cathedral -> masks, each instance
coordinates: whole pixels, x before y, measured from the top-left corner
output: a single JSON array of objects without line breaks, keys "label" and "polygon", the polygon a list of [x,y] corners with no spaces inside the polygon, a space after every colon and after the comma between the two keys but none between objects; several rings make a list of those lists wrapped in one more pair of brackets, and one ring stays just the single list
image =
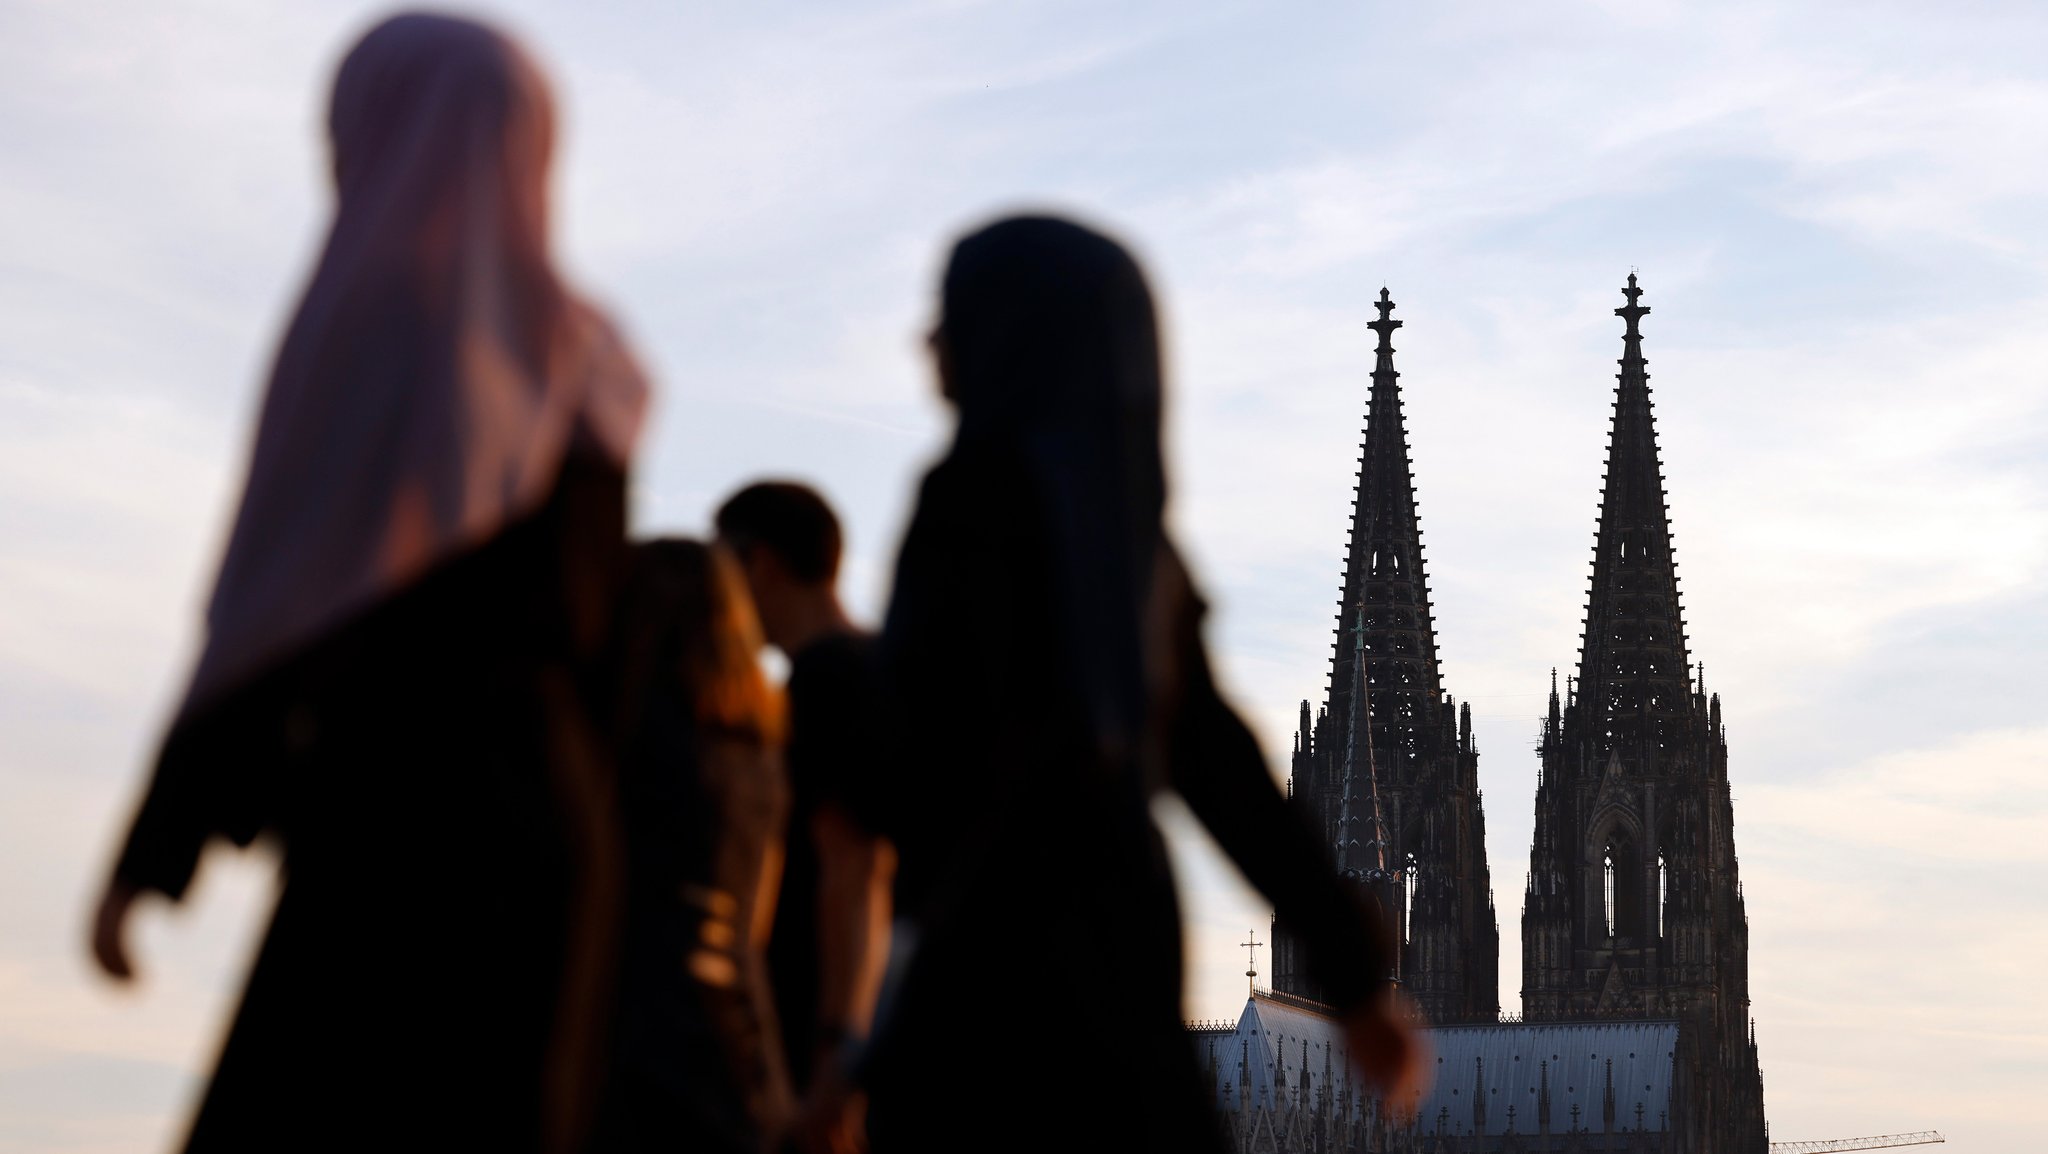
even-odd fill
[{"label": "cathedral", "polygon": [[1530,866],[1523,900],[1522,1013],[1503,1018],[1498,1000],[1499,932],[1488,868],[1469,703],[1461,708],[1443,687],[1392,341],[1394,303],[1383,289],[1371,327],[1378,335],[1326,700],[1315,712],[1303,701],[1291,762],[1290,797],[1327,836],[1337,869],[1378,898],[1394,926],[1396,980],[1426,1019],[1436,1078],[1425,1098],[1392,1110],[1349,1073],[1343,1034],[1306,975],[1297,935],[1274,923],[1272,991],[1254,990],[1239,1021],[1190,1028],[1224,1121],[1242,1154],[1575,1151],[1764,1154],[1768,1144],[1747,987],[1747,924],[1737,866],[1721,706],[1690,661],[1640,327],[1643,291],[1631,273],[1617,315],[1626,322],[1578,670],[1560,697],[1554,671],[1543,725]]}]

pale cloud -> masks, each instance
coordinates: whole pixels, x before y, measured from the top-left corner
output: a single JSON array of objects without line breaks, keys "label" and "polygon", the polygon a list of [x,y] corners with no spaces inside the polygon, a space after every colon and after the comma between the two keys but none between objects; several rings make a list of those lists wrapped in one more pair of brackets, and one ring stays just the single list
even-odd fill
[{"label": "pale cloud", "polygon": [[[1739,822],[1752,925],[1752,987],[1768,1071],[1792,1067],[1807,1092],[1787,1102],[1775,1134],[1838,1132],[1872,1114],[1872,1090],[1897,1095],[1900,1122],[1907,1103],[1923,1117],[1939,1103],[1953,1120],[1942,1127],[1976,1148],[2016,1148],[2027,1121],[2015,1106],[2031,1099],[2034,1075],[2048,1059],[2048,1009],[2038,995],[2040,960],[2048,950],[2048,848],[2039,834],[2048,815],[2048,729],[2033,727],[1976,733],[1937,747],[1898,751],[1797,782],[1743,786]],[[1886,1069],[1867,1062],[1871,1047],[1906,1059]]]}]

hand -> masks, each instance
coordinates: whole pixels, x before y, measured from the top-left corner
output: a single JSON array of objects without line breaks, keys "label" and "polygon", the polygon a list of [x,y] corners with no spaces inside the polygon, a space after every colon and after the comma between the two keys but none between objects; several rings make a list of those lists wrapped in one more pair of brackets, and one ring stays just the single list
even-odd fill
[{"label": "hand", "polygon": [[866,1095],[849,1082],[836,1060],[822,1063],[809,1093],[799,1109],[792,1131],[793,1145],[804,1154],[866,1154],[867,1146],[865,1127]]},{"label": "hand", "polygon": [[139,892],[136,886],[116,878],[109,881],[95,914],[91,945],[93,955],[102,971],[117,981],[125,983],[133,978],[134,973],[125,944],[125,927],[129,912]]},{"label": "hand", "polygon": [[1345,1017],[1343,1024],[1347,1034],[1352,1059],[1397,1117],[1411,1119],[1428,1085],[1428,1046],[1413,1024],[1419,1019],[1410,1001],[1392,989]]}]

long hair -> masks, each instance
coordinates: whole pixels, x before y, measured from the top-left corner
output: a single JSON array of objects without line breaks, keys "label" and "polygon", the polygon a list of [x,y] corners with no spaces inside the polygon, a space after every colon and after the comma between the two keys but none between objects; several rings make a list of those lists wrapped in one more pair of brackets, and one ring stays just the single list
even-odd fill
[{"label": "long hair", "polygon": [[636,545],[621,605],[620,672],[626,690],[622,704],[629,725],[644,693],[660,691],[664,684],[683,695],[701,732],[738,737],[765,745],[777,745],[783,740],[785,712],[782,694],[768,682],[757,657],[763,643],[760,625],[740,569],[724,547],[683,538],[660,538]]},{"label": "long hair", "polygon": [[945,272],[939,339],[950,362],[960,421],[950,460],[997,459],[1020,471],[1044,526],[1067,666],[1101,750],[1113,759],[1130,755],[1139,736],[1148,702],[1143,633],[1158,560],[1166,544],[1161,522],[1167,492],[1160,443],[1162,371],[1153,297],[1138,264],[1119,243],[1095,231],[1055,217],[1025,216],[1000,220],[958,241]]}]

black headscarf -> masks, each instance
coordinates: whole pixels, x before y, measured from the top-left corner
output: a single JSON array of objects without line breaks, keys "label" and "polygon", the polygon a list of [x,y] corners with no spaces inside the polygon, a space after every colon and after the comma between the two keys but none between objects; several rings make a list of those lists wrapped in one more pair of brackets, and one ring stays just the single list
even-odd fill
[{"label": "black headscarf", "polygon": [[1015,217],[987,226],[956,244],[945,275],[939,338],[950,361],[953,393],[960,417],[952,460],[988,454],[1018,463],[1043,524],[1069,676],[1082,697],[1099,746],[1112,760],[1133,754],[1147,710],[1143,623],[1163,536],[1164,475],[1160,449],[1161,365],[1153,299],[1137,263],[1118,243],[1079,225],[1052,217]]}]

